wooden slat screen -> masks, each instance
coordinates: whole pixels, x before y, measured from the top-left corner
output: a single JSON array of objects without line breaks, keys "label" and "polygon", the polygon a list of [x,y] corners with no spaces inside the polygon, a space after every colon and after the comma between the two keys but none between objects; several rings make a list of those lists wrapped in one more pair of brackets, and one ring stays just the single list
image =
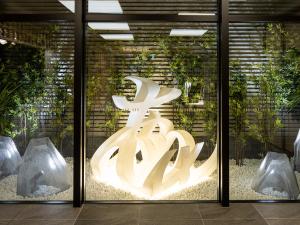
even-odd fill
[{"label": "wooden slat screen", "polygon": [[[101,127],[107,120],[104,109],[107,104],[107,100],[111,102],[111,97],[106,95],[104,86],[108,83],[111,72],[109,68],[117,68],[123,71],[124,77],[132,75],[140,76],[139,72],[133,67],[136,65],[136,57],[144,51],[154,57],[148,63],[142,66],[142,73],[145,74],[150,65],[154,68],[149,78],[162,85],[172,87],[176,86],[176,81],[170,69],[170,65],[159,44],[160,37],[168,37],[172,28],[199,28],[208,30],[207,35],[215,35],[215,39],[210,39],[211,48],[206,50],[196,45],[191,45],[190,51],[192,51],[200,56],[204,56],[209,52],[215,57],[205,62],[206,66],[201,71],[195,72],[195,77],[202,73],[206,78],[206,82],[217,82],[217,66],[212,70],[209,65],[216,65],[217,55],[217,43],[216,38],[217,26],[213,24],[195,23],[167,23],[163,22],[155,23],[129,23],[130,31],[134,36],[134,41],[111,41],[105,40],[100,37],[100,33],[107,33],[110,31],[96,31],[88,28],[87,36],[86,51],[87,57],[86,61],[87,79],[91,79],[90,77],[98,77],[101,81],[99,87],[87,87],[87,92],[91,91],[90,89],[94,88],[93,103],[88,110],[89,120],[88,137],[107,137],[111,134],[106,132],[105,128]],[[176,125],[176,108],[170,103],[164,105],[159,108],[162,116],[171,119]],[[135,92],[135,86],[131,81],[127,81],[122,87],[120,95],[124,95],[129,99],[133,99]],[[200,117],[193,125],[193,135],[197,137],[204,136],[203,121]],[[117,123],[117,127],[123,127],[127,121],[128,112],[121,112],[121,116]],[[200,43],[209,36],[204,35],[196,39]],[[197,106],[186,110],[203,110],[203,106]],[[217,92],[208,97],[216,101]],[[186,38],[184,42],[188,43],[195,39],[190,38]],[[100,143],[90,138],[89,142],[96,142],[95,147]]]},{"label": "wooden slat screen", "polygon": [[[217,13],[217,0],[200,0],[202,1],[194,0],[133,0],[119,0],[124,14],[176,14],[179,12],[184,12]],[[11,13],[70,13],[70,11],[66,8],[57,0],[6,0],[0,2],[0,12]]]},{"label": "wooden slat screen", "polygon": [[[73,24],[64,22],[56,23],[6,22],[0,23],[0,38],[7,40],[10,46],[12,41],[17,44],[22,44],[44,50],[45,62],[45,72],[47,76],[45,87],[45,95],[37,113],[39,120],[39,127],[34,136],[43,136],[58,137],[60,131],[73,123],[73,84],[74,62],[74,28]],[[65,155],[72,155],[72,132],[67,132],[66,137],[63,141],[65,145],[55,143],[60,150],[63,150]],[[65,96],[70,96],[68,103],[64,109],[63,103],[54,105],[54,101],[58,101],[62,93]],[[54,112],[58,110],[65,115],[60,120],[54,117]],[[67,77],[70,80],[68,86],[64,81]],[[11,57],[12,59],[16,53],[10,51]]]},{"label": "wooden slat screen", "polygon": [[[240,60],[241,68],[243,74],[248,77],[255,76],[260,76],[260,70],[256,69],[262,64],[268,62],[269,56],[265,54],[264,49],[266,42],[267,28],[268,24],[264,23],[232,23],[230,26],[230,62]],[[285,150],[293,152],[293,144],[300,126],[300,105],[296,109],[291,112],[284,110],[279,113],[283,124],[283,128],[279,128],[272,143]],[[294,24],[288,23],[283,25],[284,29],[294,35],[299,37],[300,32],[300,28],[299,24]],[[248,86],[247,91],[249,97],[258,93],[258,91],[248,78]],[[253,122],[254,115],[250,105],[248,113],[251,124]],[[297,47],[300,50],[299,40],[298,38]],[[231,125],[232,127],[234,122],[231,116]]]},{"label": "wooden slat screen", "polygon": [[292,15],[300,15],[300,2],[297,0],[230,0],[229,3],[229,13],[233,15],[282,15],[282,14],[291,16]]}]

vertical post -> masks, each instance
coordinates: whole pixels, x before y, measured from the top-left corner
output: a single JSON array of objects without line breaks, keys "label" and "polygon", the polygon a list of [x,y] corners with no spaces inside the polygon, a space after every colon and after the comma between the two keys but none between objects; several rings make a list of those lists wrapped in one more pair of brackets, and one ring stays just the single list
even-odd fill
[{"label": "vertical post", "polygon": [[219,200],[223,206],[228,207],[229,205],[229,4],[229,0],[219,0],[219,14],[218,33],[219,31],[218,40],[218,56],[219,68],[218,91],[218,132],[219,162]]},{"label": "vertical post", "polygon": [[73,207],[80,207],[84,200],[84,165],[85,143],[85,90],[84,67],[84,35],[85,37],[83,18],[84,20],[86,0],[75,0],[75,37],[74,74],[74,164],[73,187]]}]

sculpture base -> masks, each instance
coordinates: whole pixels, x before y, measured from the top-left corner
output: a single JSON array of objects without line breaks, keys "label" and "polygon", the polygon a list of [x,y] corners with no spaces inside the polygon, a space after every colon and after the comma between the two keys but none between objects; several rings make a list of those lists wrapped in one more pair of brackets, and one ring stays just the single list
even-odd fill
[{"label": "sculpture base", "polygon": [[[245,165],[241,167],[235,165],[235,161],[230,159],[230,196],[232,200],[269,200],[288,199],[284,196],[279,196],[265,195],[257,193],[251,189],[251,181],[263,159],[245,159]],[[115,188],[110,185],[107,185],[103,183],[98,183],[92,178],[92,174],[90,168],[90,160],[87,158],[86,165],[86,201],[104,201],[108,200],[112,201],[129,200],[146,200],[128,192]],[[217,199],[217,194],[218,180],[217,173],[214,173],[211,177],[211,179],[203,182],[170,195],[166,196],[163,200],[204,200],[204,201]],[[26,200],[72,200],[73,196],[73,188],[71,187],[66,191],[44,197],[25,198],[16,194],[16,185],[17,175],[11,175],[0,181],[0,200],[15,200],[19,201]],[[72,171],[73,165],[73,158],[67,157],[66,161],[70,170]],[[300,173],[296,172],[296,176],[299,183],[300,183]]]},{"label": "sculpture base", "polygon": [[[208,181],[213,178],[207,177],[200,177],[197,170],[196,172],[197,165],[200,165],[200,162],[197,162],[195,167],[192,167],[190,171],[190,176],[186,183],[181,184],[177,183],[169,188],[165,189],[154,195],[150,195],[145,189],[141,188],[135,188],[129,185],[122,181],[116,173],[114,173],[115,164],[111,163],[106,169],[103,173],[101,177],[96,177],[92,175],[92,179],[93,179],[98,183],[104,184],[125,192],[127,192],[140,199],[153,200],[157,200],[164,199],[171,195],[178,193],[186,189],[200,184]],[[167,172],[173,168],[174,164],[173,162],[170,162],[166,169]]]}]

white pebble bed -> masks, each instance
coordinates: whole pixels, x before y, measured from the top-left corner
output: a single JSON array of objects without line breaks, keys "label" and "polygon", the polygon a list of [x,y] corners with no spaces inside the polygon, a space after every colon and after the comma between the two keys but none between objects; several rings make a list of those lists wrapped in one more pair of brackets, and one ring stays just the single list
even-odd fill
[{"label": "white pebble bed", "polygon": [[[73,191],[72,186],[67,190],[59,193],[47,196],[31,197],[24,197],[16,194],[17,182],[17,175],[13,175],[9,176],[4,178],[5,179],[0,180],[0,201],[11,201],[18,200],[16,201],[22,200],[29,201],[33,201],[37,200],[41,201],[56,200],[60,201],[61,200],[72,200],[73,198]],[[67,163],[70,174],[73,174],[73,159],[74,158],[70,157],[65,158],[65,159]],[[71,176],[71,183],[73,183],[73,176]]]},{"label": "white pebble bed", "polygon": [[[89,161],[86,164],[87,169],[86,180],[86,200],[146,200],[144,199],[140,198],[122,190],[114,188],[114,187],[103,184],[98,183],[93,179],[91,177],[91,173]],[[215,172],[211,178],[211,179],[194,186],[188,188],[181,191],[168,196],[162,200],[217,200],[217,175]]]},{"label": "white pebble bed", "polygon": [[[262,160],[252,159],[245,159],[245,165],[241,167],[235,165],[235,160],[230,160],[230,198],[233,200],[256,200],[281,199],[283,198],[266,195],[258,194],[251,189],[251,181],[255,174]],[[89,160],[86,161],[86,200],[145,200],[126,192],[107,185],[98,183],[91,178],[91,172]],[[168,196],[163,200],[217,200],[217,189],[218,185],[216,172],[211,176],[211,179]],[[72,200],[73,196],[73,191],[72,187],[65,191],[50,196],[30,198],[17,195],[16,196],[17,175],[13,175],[5,178],[0,181],[0,200],[4,201],[19,200]],[[72,172],[73,168],[73,158],[66,158],[68,167]],[[300,185],[300,174],[296,172],[298,182]]]},{"label": "white pebble bed", "polygon": [[[240,167],[235,165],[235,161],[234,160],[230,160],[230,181],[229,179],[230,187],[230,199],[233,200],[271,200],[288,199],[285,197],[266,195],[260,194],[251,189],[251,185],[252,179],[255,175],[262,161],[263,160],[253,159],[245,159],[244,164],[244,165]],[[300,184],[300,173],[296,172],[296,176],[298,184]],[[276,193],[277,195],[281,195],[277,192],[273,192],[273,194]],[[272,193],[271,189],[269,192]],[[299,195],[298,198],[299,200]]]}]

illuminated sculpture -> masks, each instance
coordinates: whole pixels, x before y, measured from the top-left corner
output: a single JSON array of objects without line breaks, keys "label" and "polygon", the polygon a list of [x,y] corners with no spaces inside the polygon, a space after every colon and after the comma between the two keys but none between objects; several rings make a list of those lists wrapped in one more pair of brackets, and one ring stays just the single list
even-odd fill
[{"label": "illuminated sculpture", "polygon": [[0,179],[13,174],[16,174],[21,161],[21,157],[19,153],[13,140],[9,137],[0,136]]},{"label": "illuminated sculpture", "polygon": [[[216,170],[217,164],[217,148],[216,146],[210,158],[199,167],[195,169],[194,163],[201,151],[204,143],[195,144],[193,137],[187,131],[181,130],[174,130],[173,123],[169,120],[161,117],[159,111],[150,109],[161,105],[177,98],[181,95],[180,89],[161,87],[149,79],[131,76],[125,78],[134,82],[137,87],[137,91],[134,101],[130,102],[123,96],[112,96],[113,100],[116,106],[121,109],[130,111],[126,126],[118,131],[106,140],[96,151],[91,160],[91,165],[94,177],[97,181],[107,183],[119,188],[127,190],[137,195],[147,198],[159,198],[173,191],[177,191],[200,182],[204,179],[206,179]],[[175,151],[178,151],[175,162],[171,163],[171,158],[175,156]],[[138,161],[136,154],[141,153],[142,159]],[[173,149],[175,140],[178,141],[177,149]],[[146,119],[145,115],[149,110],[149,115]]]},{"label": "illuminated sculpture", "polygon": [[25,151],[19,171],[17,179],[17,194],[24,196],[44,196],[54,194],[65,190],[70,187],[70,183],[69,179],[70,175],[65,160],[57,150],[49,138],[37,138],[31,140]]},{"label": "illuminated sculpture", "polygon": [[300,129],[299,129],[296,139],[294,143],[294,169],[299,172],[300,172]]},{"label": "illuminated sculpture", "polygon": [[273,152],[268,152],[266,156],[262,162],[252,182],[252,189],[257,192],[268,195],[281,196],[287,197],[290,199],[297,199],[299,193],[299,189],[296,177],[293,170],[288,157],[284,154]]}]

